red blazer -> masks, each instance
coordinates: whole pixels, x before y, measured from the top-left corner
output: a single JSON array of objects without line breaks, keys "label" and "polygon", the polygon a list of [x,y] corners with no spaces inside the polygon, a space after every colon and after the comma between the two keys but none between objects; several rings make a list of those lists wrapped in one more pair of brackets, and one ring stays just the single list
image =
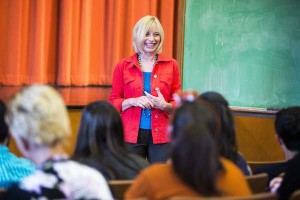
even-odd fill
[{"label": "red blazer", "polygon": [[[124,111],[122,111],[122,103],[125,99],[138,97],[143,95],[143,75],[137,60],[137,53],[132,56],[121,60],[116,66],[114,70],[111,94],[109,100],[117,109],[121,114],[124,126],[125,137],[125,141],[131,143],[137,143],[138,133],[142,108],[138,107],[131,107]],[[181,90],[181,84],[178,65],[175,59],[162,57],[164,56],[159,55],[157,62],[152,72],[151,83],[151,95],[158,96],[154,88],[159,88],[166,101],[175,106],[175,102],[172,95]],[[169,120],[169,115],[167,112],[157,109],[152,109],[151,113],[153,142],[156,144],[169,142],[167,131]]]}]

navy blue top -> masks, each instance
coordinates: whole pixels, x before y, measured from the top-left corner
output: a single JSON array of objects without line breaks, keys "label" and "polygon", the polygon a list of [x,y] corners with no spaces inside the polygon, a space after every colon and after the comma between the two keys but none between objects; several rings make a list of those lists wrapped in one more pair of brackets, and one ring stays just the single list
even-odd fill
[{"label": "navy blue top", "polygon": [[294,191],[300,189],[300,169],[299,171],[300,165],[300,153],[298,153],[298,154],[294,156],[294,158],[288,161],[287,160],[286,171],[282,182],[277,192],[279,195],[279,199],[282,200],[288,200]]}]

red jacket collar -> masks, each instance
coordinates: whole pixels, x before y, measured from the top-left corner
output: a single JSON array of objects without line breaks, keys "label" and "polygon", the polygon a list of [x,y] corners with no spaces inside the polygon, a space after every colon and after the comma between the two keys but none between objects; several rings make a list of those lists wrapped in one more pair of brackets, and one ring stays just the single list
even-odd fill
[{"label": "red jacket collar", "polygon": [[[139,64],[137,58],[137,53],[134,54],[126,59],[124,60],[129,63],[132,62],[130,63],[134,64],[129,67],[138,66],[139,66]],[[166,57],[160,54],[158,54],[158,58],[157,62],[160,62],[171,61],[171,58]]]}]

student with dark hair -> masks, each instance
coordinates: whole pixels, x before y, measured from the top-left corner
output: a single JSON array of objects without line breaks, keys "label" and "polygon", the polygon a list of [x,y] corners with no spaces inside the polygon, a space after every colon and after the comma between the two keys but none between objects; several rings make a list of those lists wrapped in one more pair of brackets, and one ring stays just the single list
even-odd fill
[{"label": "student with dark hair", "polygon": [[211,91],[203,93],[199,96],[202,98],[210,102],[214,106],[218,113],[220,117],[221,121],[221,134],[215,135],[220,152],[220,155],[230,160],[236,164],[243,172],[246,176],[251,174],[249,169],[250,169],[245,159],[238,151],[235,132],[234,119],[228,103],[226,99],[219,93]]},{"label": "student with dark hair", "polygon": [[241,196],[250,195],[251,192],[244,178],[242,173],[234,164],[227,160],[219,157],[215,142],[211,132],[218,132],[218,118],[211,109],[212,107],[208,102],[197,100],[197,102],[183,102],[179,108],[174,113],[170,127],[171,141],[172,150],[170,162],[165,164],[154,164],[140,173],[125,194],[125,199],[130,199],[142,197],[150,199],[167,199],[171,197],[178,196],[192,197],[201,196]]},{"label": "student with dark hair", "polygon": [[24,158],[18,158],[17,156],[10,152],[8,147],[10,136],[9,137],[9,132],[7,124],[5,122],[6,106],[4,102],[0,100],[0,188],[6,189],[10,187],[14,184],[19,183],[22,179],[23,178],[31,174],[35,171],[35,165],[31,162],[28,160]]},{"label": "student with dark hair", "polygon": [[95,168],[103,174],[108,180],[117,179],[133,179],[140,171],[142,169],[148,166],[148,162],[143,158],[135,154],[128,152],[125,146],[122,120],[119,113],[112,105],[107,102],[102,101],[98,101],[89,104],[84,108],[78,133],[77,140],[77,144],[74,152],[73,159]]},{"label": "student with dark hair", "polygon": [[280,110],[276,115],[275,123],[275,127],[276,133],[278,138],[281,143],[282,147],[285,151],[289,151],[290,154],[294,154],[293,158],[288,161],[287,160],[286,169],[282,180],[282,176],[278,177],[275,181],[271,181],[271,190],[275,192],[278,187],[277,193],[279,194],[279,199],[284,200],[289,199],[291,195],[295,190],[300,189],[300,152],[299,154],[300,148],[300,106],[292,107]]}]

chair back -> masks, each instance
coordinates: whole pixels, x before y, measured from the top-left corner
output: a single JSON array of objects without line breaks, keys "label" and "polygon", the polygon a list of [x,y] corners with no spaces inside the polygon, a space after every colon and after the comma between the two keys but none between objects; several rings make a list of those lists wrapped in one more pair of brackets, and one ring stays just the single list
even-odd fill
[{"label": "chair back", "polygon": [[247,176],[245,178],[247,182],[253,193],[254,194],[265,192],[268,186],[268,175],[265,173],[260,173],[262,174],[258,174]]},{"label": "chair back", "polygon": [[116,199],[114,200],[116,200],[120,199],[118,200],[124,199],[124,196],[125,192],[130,186],[133,182],[135,180],[111,180],[109,181],[108,182],[108,183],[114,198]]},{"label": "chair back", "polygon": [[261,167],[263,166],[267,166],[267,165],[269,166],[281,164],[287,162],[284,160],[281,160],[277,161],[247,161],[248,164],[252,172],[256,171],[256,169]]},{"label": "chair back", "polygon": [[168,200],[277,200],[277,195],[273,193],[267,192],[263,193],[254,194],[249,196],[236,197],[173,197]]},{"label": "chair back", "polygon": [[294,191],[291,196],[290,199],[291,200],[300,200],[300,189],[299,189],[295,191]]}]

